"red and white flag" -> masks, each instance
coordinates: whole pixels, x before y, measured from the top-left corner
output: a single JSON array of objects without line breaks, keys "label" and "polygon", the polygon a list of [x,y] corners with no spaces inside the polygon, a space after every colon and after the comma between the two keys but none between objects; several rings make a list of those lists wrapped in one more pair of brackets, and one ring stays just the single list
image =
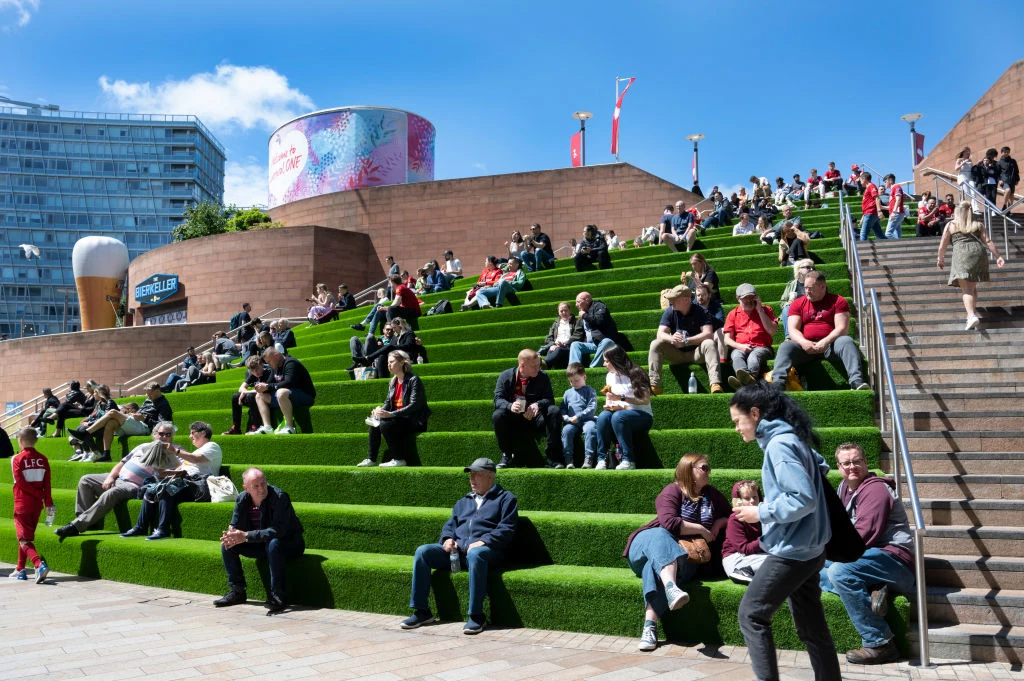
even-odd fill
[{"label": "red and white flag", "polygon": [[691,168],[693,181],[694,185],[698,184],[698,179],[697,156],[697,152],[698,151],[694,150],[692,158]]},{"label": "red and white flag", "polygon": [[573,167],[578,167],[582,166],[582,131],[579,131],[572,135],[570,147],[571,159],[571,163]]},{"label": "red and white flag", "polygon": [[919,164],[923,161],[925,156],[924,149],[924,135],[916,132],[914,134],[914,144],[915,166]]},{"label": "red and white flag", "polygon": [[612,125],[611,148],[611,153],[614,155],[618,153],[618,140],[619,120],[623,99],[629,88],[635,80],[635,78],[630,78],[622,92],[620,94],[616,103],[613,115]]}]

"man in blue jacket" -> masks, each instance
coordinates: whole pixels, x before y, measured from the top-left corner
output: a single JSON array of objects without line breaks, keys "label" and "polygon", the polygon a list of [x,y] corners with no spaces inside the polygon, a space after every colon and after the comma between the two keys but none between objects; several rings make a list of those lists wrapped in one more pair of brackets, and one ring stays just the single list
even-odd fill
[{"label": "man in blue jacket", "polygon": [[486,622],[483,610],[489,568],[501,560],[516,531],[518,519],[517,500],[513,494],[495,483],[496,467],[491,459],[479,458],[463,470],[470,473],[471,492],[456,503],[451,516],[442,529],[439,543],[421,545],[415,552],[410,606],[415,612],[401,623],[402,629],[412,629],[435,621],[428,602],[432,569],[459,571],[465,566],[468,570],[469,584],[469,601],[468,618],[463,630],[464,634],[478,634],[485,628]]}]

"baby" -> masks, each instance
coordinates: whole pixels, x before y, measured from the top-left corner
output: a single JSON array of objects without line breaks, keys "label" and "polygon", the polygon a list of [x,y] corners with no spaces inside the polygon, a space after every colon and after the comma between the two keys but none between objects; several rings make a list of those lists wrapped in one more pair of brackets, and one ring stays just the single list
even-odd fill
[{"label": "baby", "polygon": [[[759,541],[761,534],[761,523],[747,523],[739,520],[736,515],[731,515],[727,523],[724,543],[722,548],[723,566],[727,576],[740,583],[749,583],[757,570],[768,555],[761,551]],[[750,480],[742,480],[735,484],[732,491],[732,502],[733,508],[759,505],[761,501],[757,482]]]}]

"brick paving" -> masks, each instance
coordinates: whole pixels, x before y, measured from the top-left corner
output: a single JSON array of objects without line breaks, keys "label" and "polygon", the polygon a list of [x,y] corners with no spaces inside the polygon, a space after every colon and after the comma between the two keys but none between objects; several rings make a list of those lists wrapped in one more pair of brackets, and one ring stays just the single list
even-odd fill
[{"label": "brick paving", "polygon": [[[572,681],[580,678],[604,681],[745,681],[753,678],[743,647],[664,644],[650,654],[635,651],[636,639],[529,629],[489,629],[479,636],[463,636],[460,622],[439,624],[405,632],[398,627],[399,617],[338,610],[296,610],[270,617],[259,603],[215,610],[211,596],[51,573],[45,585],[6,579],[13,566],[0,564],[0,680],[69,679],[107,680],[144,678],[149,681],[195,678],[218,679],[293,679],[315,677],[327,679],[455,681],[493,679],[497,681]],[[904,662],[875,668],[842,663],[844,679],[871,681],[878,679],[952,679],[957,681],[1014,678],[1021,670],[1002,663],[939,662],[934,670],[920,670]],[[813,679],[805,653],[786,652],[780,656],[782,678],[792,681]]]}]

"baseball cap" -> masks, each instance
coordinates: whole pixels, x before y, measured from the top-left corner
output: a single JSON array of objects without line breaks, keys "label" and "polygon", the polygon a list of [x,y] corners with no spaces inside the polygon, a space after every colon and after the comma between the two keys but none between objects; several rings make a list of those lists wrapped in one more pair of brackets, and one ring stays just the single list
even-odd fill
[{"label": "baseball cap", "polygon": [[464,468],[464,472],[478,472],[485,471],[496,472],[496,465],[491,459],[484,457],[476,459],[472,464]]},{"label": "baseball cap", "polygon": [[687,286],[680,284],[667,291],[664,295],[665,295],[666,300],[671,301],[680,297],[691,295],[691,290]]},{"label": "baseball cap", "polygon": [[736,292],[737,298],[742,298],[753,295],[757,295],[755,287],[751,284],[747,283],[743,283],[737,287]]},{"label": "baseball cap", "polygon": [[858,164],[854,164],[851,166],[851,170],[855,171],[859,170],[859,168]]}]

